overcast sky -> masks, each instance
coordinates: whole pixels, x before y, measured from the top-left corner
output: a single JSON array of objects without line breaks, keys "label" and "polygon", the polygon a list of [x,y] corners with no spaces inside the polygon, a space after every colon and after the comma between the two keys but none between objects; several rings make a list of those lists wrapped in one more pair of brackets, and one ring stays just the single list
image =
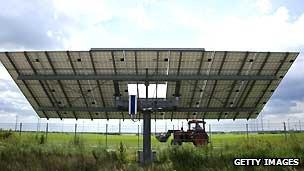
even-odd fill
[{"label": "overcast sky", "polygon": [[[299,51],[300,54],[290,70],[262,112],[264,119],[279,122],[289,119],[294,120],[304,119],[304,57],[302,53],[304,48],[304,0],[245,0],[217,1],[213,0],[197,1],[150,0],[136,1],[119,1],[89,0],[85,1],[75,0],[56,0],[52,1],[40,0],[1,0],[0,13],[0,51],[25,50],[89,50],[90,48],[107,47],[115,48],[122,47],[140,48],[144,47],[205,48],[209,50],[232,50],[283,51]],[[4,67],[0,64],[0,122],[14,122],[17,114],[20,121],[29,122],[36,122],[37,115],[15,84]]]}]

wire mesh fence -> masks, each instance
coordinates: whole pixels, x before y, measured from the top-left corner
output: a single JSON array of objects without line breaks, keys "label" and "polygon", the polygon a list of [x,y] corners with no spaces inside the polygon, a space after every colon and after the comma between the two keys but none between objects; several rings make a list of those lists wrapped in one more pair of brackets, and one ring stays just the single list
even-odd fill
[{"label": "wire mesh fence", "polygon": [[[59,144],[76,141],[77,137],[81,137],[86,141],[86,145],[94,147],[99,144],[106,146],[109,148],[116,148],[121,141],[130,148],[138,150],[142,150],[142,143],[143,127],[142,122],[132,123],[126,123],[122,122],[116,123],[109,123],[105,122],[101,123],[69,123],[39,123],[41,122],[31,123],[15,122],[17,123],[0,123],[0,130],[11,130],[16,132],[16,134],[22,137],[27,137],[21,135],[27,135],[31,132],[38,133],[45,136],[48,142]],[[238,136],[245,138],[252,134],[258,135],[259,134],[281,134],[281,139],[288,138],[287,134],[291,132],[300,132],[304,130],[304,125],[302,121],[272,122],[266,122],[266,123],[254,121],[253,122],[241,123],[213,123],[205,125],[205,130],[209,135],[209,139],[212,144],[217,147],[223,146],[226,142],[218,141],[213,141],[221,135],[218,134],[229,133],[238,134]],[[181,122],[164,122],[162,123],[152,122],[151,127],[152,135],[157,133],[166,132],[169,130],[180,130],[183,126],[183,130],[188,130],[188,125]],[[155,149],[161,144],[154,137],[152,140],[152,148]],[[188,123],[185,120],[184,123]]]},{"label": "wire mesh fence", "polygon": [[[139,133],[142,134],[142,122],[130,124],[121,123],[121,122],[113,124],[113,123],[92,124],[84,123],[75,123],[71,124],[63,123],[27,123],[18,122],[14,123],[0,123],[0,129],[4,130],[8,130],[26,132],[35,132],[33,131],[42,132],[46,131],[51,132],[56,132],[69,133],[73,132],[84,133],[99,133],[122,134],[135,134]],[[224,132],[247,132],[252,133],[263,132],[288,131],[304,131],[304,122],[300,121],[289,121],[287,122],[268,122],[264,123],[260,122],[236,123],[218,123],[206,124],[205,128],[207,132],[215,133]],[[152,134],[155,133],[166,132],[169,130],[179,130],[183,127],[184,130],[188,129],[188,124],[177,124],[173,122],[158,124],[156,122],[151,124],[151,128]]]}]

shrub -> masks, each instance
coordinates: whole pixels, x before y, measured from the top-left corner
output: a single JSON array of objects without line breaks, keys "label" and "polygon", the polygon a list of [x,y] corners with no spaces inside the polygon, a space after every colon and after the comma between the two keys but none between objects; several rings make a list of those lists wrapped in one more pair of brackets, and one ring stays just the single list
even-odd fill
[{"label": "shrub", "polygon": [[43,135],[36,134],[35,137],[36,142],[37,140],[37,144],[45,144],[46,143],[46,139],[44,135],[42,134]]},{"label": "shrub", "polygon": [[117,157],[120,163],[126,163],[127,161],[127,156],[126,149],[122,142],[120,142],[120,145],[118,151],[118,156]]},{"label": "shrub", "polygon": [[0,139],[5,139],[9,138],[12,134],[12,131],[11,130],[7,131],[3,130],[0,130]]}]

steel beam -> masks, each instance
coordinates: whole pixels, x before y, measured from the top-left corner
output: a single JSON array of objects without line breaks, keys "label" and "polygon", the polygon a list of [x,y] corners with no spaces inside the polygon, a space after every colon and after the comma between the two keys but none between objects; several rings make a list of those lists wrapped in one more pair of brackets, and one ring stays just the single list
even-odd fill
[{"label": "steel beam", "polygon": [[[105,105],[105,101],[103,95],[103,93],[101,89],[101,84],[100,86],[99,80],[96,80],[98,88],[102,103],[103,107],[107,106]],[[90,58],[94,73],[96,75],[97,73],[95,65],[93,58],[92,52],[90,50],[89,53]],[[107,121],[109,118],[108,119],[108,114],[106,111],[105,115],[106,114]]]},{"label": "steel beam", "polygon": [[[159,63],[159,51],[157,51],[157,55],[156,66],[156,71],[155,72],[157,76],[158,74],[158,69],[159,65],[158,67]],[[156,81],[156,90],[155,88],[156,92],[156,98],[157,100],[158,88],[158,81]]]},{"label": "steel beam", "polygon": [[152,158],[151,141],[151,112],[149,111],[144,111],[143,114],[143,164],[149,164],[152,162]]},{"label": "steel beam", "polygon": [[[198,81],[202,79],[194,79],[195,81],[193,90],[190,101],[189,106],[190,107],[192,107],[193,102],[196,89],[197,89]],[[195,75],[200,76],[200,73],[204,57],[205,52],[203,50],[201,57],[199,65],[197,72],[197,74]],[[187,114],[187,121],[189,117],[189,111]],[[204,80],[206,80],[205,78]]]},{"label": "steel beam", "polygon": [[[61,90],[62,90],[64,97],[65,98],[67,102],[69,107],[71,107],[71,104],[69,98],[68,98],[66,93],[60,80],[58,80],[58,84],[59,84]],[[55,75],[57,74],[56,70],[53,65],[50,59],[49,55],[47,51],[45,51],[45,53],[47,60],[51,67],[52,71]],[[79,118],[77,117],[75,112],[72,112],[74,117],[75,117],[76,120]]]},{"label": "steel beam", "polygon": [[[149,164],[152,162],[152,158],[151,141],[151,111],[147,110],[146,110],[142,112],[143,114],[143,164]],[[148,100],[148,90],[149,82],[147,81],[145,82],[146,90],[146,100]],[[146,67],[146,75],[148,75],[148,70]]]},{"label": "steel beam", "polygon": [[[89,107],[86,99],[84,95],[83,90],[82,88],[79,80],[77,80],[78,87],[80,90],[81,96],[85,103],[86,107]],[[71,56],[69,51],[66,52],[69,59],[69,62],[72,68],[74,74],[76,74],[76,71],[73,63],[72,62]],[[89,111],[90,119],[93,120],[93,118],[91,112],[90,113]]]},{"label": "steel beam", "polygon": [[[230,107],[222,108],[215,107],[207,108],[195,108],[197,107],[189,108],[185,108],[179,107],[181,108],[169,109],[160,109],[156,111],[159,112],[205,112],[252,112],[256,111],[256,108],[245,107],[243,108]],[[82,112],[127,112],[128,110],[128,108],[124,108],[106,107],[108,108],[100,107],[87,107],[89,108],[83,107],[50,107],[47,106],[43,107],[38,107],[37,111],[68,111],[73,112],[77,111]],[[139,111],[142,111],[142,109],[139,109]]]},{"label": "steel beam", "polygon": [[[113,80],[115,94],[113,95],[116,97],[120,97],[120,94],[119,85],[117,81],[119,80],[115,80],[111,79],[109,80]],[[116,63],[115,62],[114,53],[115,52],[111,51],[111,55],[113,67],[115,76],[117,75]],[[99,80],[101,80],[100,78]]]},{"label": "steel beam", "polygon": [[106,51],[104,52],[113,51],[181,51],[198,52],[205,51],[205,49],[203,48],[91,48],[91,51]]},{"label": "steel beam", "polygon": [[254,80],[275,80],[279,79],[278,77],[271,75],[148,75],[148,78],[145,74],[137,75],[78,75],[80,74],[74,75],[65,75],[59,74],[51,75],[36,74],[32,75],[19,75],[17,79],[20,80],[102,80],[125,81],[144,81],[148,79],[150,81],[172,81],[195,80],[243,80],[247,81]]},{"label": "steel beam", "polygon": [[[237,80],[234,80],[228,95],[226,100],[225,103],[224,107],[226,107],[228,104],[229,103],[230,97],[232,94],[232,92],[237,82]],[[249,52],[246,52],[244,59],[241,66],[238,71],[237,75],[241,75],[240,74],[244,67],[249,55]],[[221,118],[223,113],[222,111],[219,115],[218,120],[218,122]]]},{"label": "steel beam", "polygon": [[[271,85],[273,81],[274,80],[270,80],[263,92],[259,99],[257,101],[255,105],[256,109],[258,105],[264,96],[267,90],[268,90]],[[284,63],[285,63],[289,55],[289,53],[287,52],[284,57],[284,61],[283,59],[282,61],[278,67],[274,75],[276,76],[282,67]],[[249,114],[247,118],[247,120],[250,118],[253,113],[254,112],[250,113]]]},{"label": "steel beam", "polygon": [[[53,101],[51,97],[46,88],[41,80],[38,80],[39,84],[41,85],[44,92],[52,105],[55,106],[56,102],[53,102]],[[35,74],[37,74],[37,72],[29,58],[28,54],[26,53],[28,52],[24,52],[24,55],[27,61],[34,73]],[[56,112],[59,118],[62,120],[62,116],[58,113],[60,112]]]},{"label": "steel beam", "polygon": [[[180,97],[180,93],[181,81],[177,81],[176,83],[175,92],[175,97]],[[182,52],[180,52],[179,59],[178,67],[177,74],[178,75],[180,75],[180,71],[182,56]]]},{"label": "steel beam", "polygon": [[[237,106],[239,107],[243,107],[244,103],[245,105],[246,100],[248,97],[250,93],[254,87],[254,86],[256,82],[257,81],[253,81],[253,82],[246,94],[243,101],[242,102],[241,101],[243,94],[244,96],[245,89],[244,91],[239,99]],[[266,63],[267,63],[268,60],[270,55],[270,52],[268,52],[259,70],[257,74],[260,75],[260,74],[264,68]],[[239,112],[237,112],[233,118],[233,120],[235,120],[239,114]],[[241,104],[239,106],[240,101],[241,103]]]},{"label": "steel beam", "polygon": [[[137,51],[134,51],[134,55],[135,69],[136,75],[138,75],[138,68],[137,55]],[[136,83],[137,87],[137,95],[139,98],[139,93],[138,82]]]},{"label": "steel beam", "polygon": [[[29,92],[32,97],[38,106],[39,107],[41,106],[40,103],[34,95],[32,91],[26,82],[27,81],[23,81],[22,79],[22,82],[25,86],[26,88]],[[15,71],[16,71],[19,76],[20,74],[20,73],[15,64],[12,60],[8,52],[5,52],[5,55],[7,59],[8,59],[10,63],[13,67]],[[49,117],[43,110],[42,112],[47,119],[48,121]],[[20,88],[19,85],[18,87]]]},{"label": "steel beam", "polygon": [[[217,87],[217,81],[219,80],[215,80],[214,87],[213,85],[212,90],[207,102],[207,108],[210,106],[211,100],[213,97],[213,95],[215,91],[216,85]],[[218,72],[218,75],[220,75],[225,61],[227,56],[227,51],[225,51],[224,54],[223,59],[221,63],[220,68]],[[205,117],[206,113],[203,114],[203,120]]]}]

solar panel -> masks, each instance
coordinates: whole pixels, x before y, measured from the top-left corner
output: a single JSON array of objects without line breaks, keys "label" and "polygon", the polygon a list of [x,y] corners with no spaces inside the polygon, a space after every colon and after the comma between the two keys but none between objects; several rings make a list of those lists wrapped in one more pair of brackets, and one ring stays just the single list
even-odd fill
[{"label": "solar panel", "polygon": [[[40,117],[45,118],[72,118],[103,119],[129,119],[128,112],[125,108],[119,108],[117,104],[123,103],[129,97],[128,84],[167,84],[166,99],[157,99],[157,104],[171,101],[178,102],[174,108],[153,110],[151,118],[158,119],[189,119],[193,118],[202,119],[227,119],[256,118],[263,108],[295,60],[299,53],[295,52],[253,52],[231,51],[206,51],[202,49],[176,49],[172,48],[160,49],[153,48],[147,49],[142,48],[134,49],[130,48],[120,49],[112,48],[108,49],[92,49],[88,51],[38,51],[16,52],[0,52],[0,59],[24,95]],[[138,118],[143,118],[139,113]]]}]

